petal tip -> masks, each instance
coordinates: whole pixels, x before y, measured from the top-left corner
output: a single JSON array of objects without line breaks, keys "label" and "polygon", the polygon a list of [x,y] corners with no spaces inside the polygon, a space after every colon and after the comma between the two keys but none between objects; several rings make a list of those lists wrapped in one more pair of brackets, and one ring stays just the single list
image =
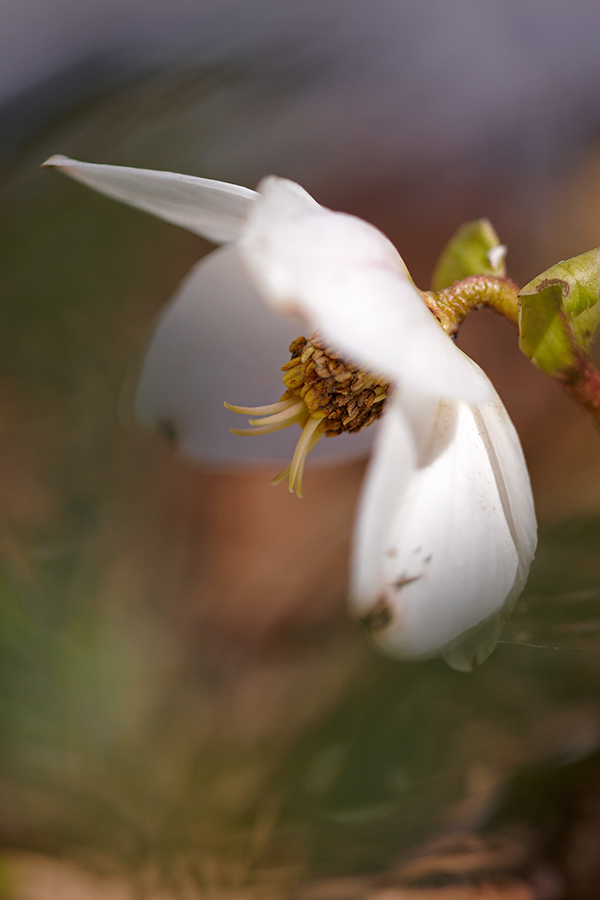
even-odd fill
[{"label": "petal tip", "polygon": [[41,164],[41,167],[52,168],[58,168],[65,167],[75,161],[65,156],[60,154],[56,154],[51,156]]}]

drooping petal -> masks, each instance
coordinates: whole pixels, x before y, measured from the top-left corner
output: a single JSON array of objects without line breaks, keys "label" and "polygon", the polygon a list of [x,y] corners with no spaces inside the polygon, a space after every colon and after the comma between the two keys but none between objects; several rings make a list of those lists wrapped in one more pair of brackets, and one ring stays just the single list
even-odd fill
[{"label": "drooping petal", "polygon": [[217,243],[233,241],[239,237],[256,197],[256,192],[242,186],[181,174],[153,170],[86,163],[57,155],[46,160],[45,166],[58,168],[66,174],[98,191],[191,231]]},{"label": "drooping petal", "polygon": [[[213,252],[194,267],[159,317],[145,355],[135,402],[136,417],[146,426],[175,434],[182,455],[197,461],[221,465],[290,460],[301,430],[296,426],[263,438],[241,438],[230,433],[230,427],[240,424],[235,415],[223,407],[224,400],[249,406],[263,405],[268,400],[277,401],[284,390],[279,367],[288,359],[287,347],[303,328],[299,323],[273,315],[256,293],[235,246],[228,246]],[[356,435],[341,435],[334,440],[322,440],[311,455],[314,461],[357,457],[366,453],[372,439],[371,428]]]},{"label": "drooping petal", "polygon": [[[388,501],[383,519],[377,524],[386,473],[376,457],[361,504],[351,602],[358,615],[371,621],[377,642],[390,654],[401,657],[425,657],[441,652],[452,666],[466,671],[483,661],[496,645],[503,621],[523,587],[535,549],[536,527],[530,484],[518,437],[498,396],[479,407],[458,401],[439,400],[408,393],[400,398],[396,416],[405,416],[409,428],[419,417],[418,462],[404,491],[397,495],[393,512]],[[389,460],[394,458],[392,443],[399,433],[398,457],[404,460],[406,452],[401,432],[385,428],[381,432],[377,455]],[[377,559],[366,562],[360,543],[370,525],[379,529],[377,538],[371,537],[371,551]],[[389,480],[392,486],[397,477],[390,464]],[[432,421],[429,440],[424,439]]]},{"label": "drooping petal", "polygon": [[388,400],[388,407],[381,423],[370,461],[355,527],[352,561],[351,602],[355,611],[361,617],[370,614],[380,597],[382,585],[382,555],[400,500],[404,495],[417,467],[417,450],[415,438],[411,425],[399,402],[398,390]]},{"label": "drooping petal", "polygon": [[505,623],[526,583],[537,544],[537,529],[535,512],[529,477],[518,436],[501,401],[497,399],[494,403],[483,404],[475,413],[482,438],[487,447],[511,535],[518,552],[518,562],[515,581],[500,610],[445,647],[442,655],[453,668],[469,671],[492,652],[500,638]]},{"label": "drooping petal", "polygon": [[391,243],[378,229],[355,217],[325,210],[296,184],[271,176],[259,185],[260,198],[255,204],[240,240],[240,246],[259,291],[274,308],[300,314],[335,348],[345,353],[351,361],[400,384],[416,384],[420,390],[440,396],[457,397],[480,403],[491,395],[488,384],[474,379],[470,367],[435,319],[410,281],[403,261]]}]

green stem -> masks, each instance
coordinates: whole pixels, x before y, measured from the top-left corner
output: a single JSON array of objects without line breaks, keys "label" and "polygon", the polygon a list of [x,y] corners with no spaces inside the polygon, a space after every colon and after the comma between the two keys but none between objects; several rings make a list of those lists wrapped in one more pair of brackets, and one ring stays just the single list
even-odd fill
[{"label": "green stem", "polygon": [[[473,275],[437,292],[421,292],[422,297],[449,335],[454,336],[468,313],[477,309],[486,307],[494,310],[505,317],[518,329],[519,325],[519,287],[508,278],[483,275]],[[556,376],[572,399],[588,413],[597,428],[600,429],[600,372],[586,356],[576,352],[577,363],[568,372]]]},{"label": "green stem", "polygon": [[502,315],[518,328],[518,303],[519,289],[515,283],[506,277],[497,277],[485,275],[473,275],[437,292],[421,292],[424,300],[438,319],[448,334],[454,335],[468,313],[479,308],[488,307]]}]

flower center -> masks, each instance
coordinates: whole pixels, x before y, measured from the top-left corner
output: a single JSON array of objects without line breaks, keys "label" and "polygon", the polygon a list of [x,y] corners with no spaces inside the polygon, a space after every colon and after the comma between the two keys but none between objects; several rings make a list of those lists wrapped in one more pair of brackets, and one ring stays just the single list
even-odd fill
[{"label": "flower center", "polygon": [[324,345],[316,334],[309,339],[298,337],[290,345],[291,359],[282,368],[285,391],[278,403],[260,407],[240,407],[224,403],[228,409],[245,415],[261,417],[249,419],[250,429],[230,429],[234,434],[251,435],[271,433],[297,422],[303,429],[295,449],[291,464],[272,480],[274,485],[289,476],[289,490],[302,497],[302,477],[307,456],[323,435],[330,437],[345,432],[356,432],[369,425],[382,414],[390,385],[382,379],[343,360],[340,354]]}]

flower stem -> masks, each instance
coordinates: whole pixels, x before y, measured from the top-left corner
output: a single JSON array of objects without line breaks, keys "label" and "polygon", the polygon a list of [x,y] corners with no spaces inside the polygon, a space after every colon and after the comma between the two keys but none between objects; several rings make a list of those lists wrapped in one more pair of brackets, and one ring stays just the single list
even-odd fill
[{"label": "flower stem", "polygon": [[473,275],[437,292],[421,292],[424,300],[439,320],[446,332],[452,336],[457,332],[460,325],[469,312],[485,307],[491,308],[506,318],[518,328],[518,304],[519,288],[510,278],[485,275]]},{"label": "flower stem", "polygon": [[[505,277],[497,277],[485,275],[473,275],[437,292],[421,292],[424,300],[450,336],[454,336],[469,312],[486,307],[494,310],[505,317],[518,329],[519,325],[519,289],[513,281]],[[555,376],[562,384],[568,395],[589,415],[596,427],[600,430],[600,372],[584,353],[576,353],[576,364],[560,375]]]}]

